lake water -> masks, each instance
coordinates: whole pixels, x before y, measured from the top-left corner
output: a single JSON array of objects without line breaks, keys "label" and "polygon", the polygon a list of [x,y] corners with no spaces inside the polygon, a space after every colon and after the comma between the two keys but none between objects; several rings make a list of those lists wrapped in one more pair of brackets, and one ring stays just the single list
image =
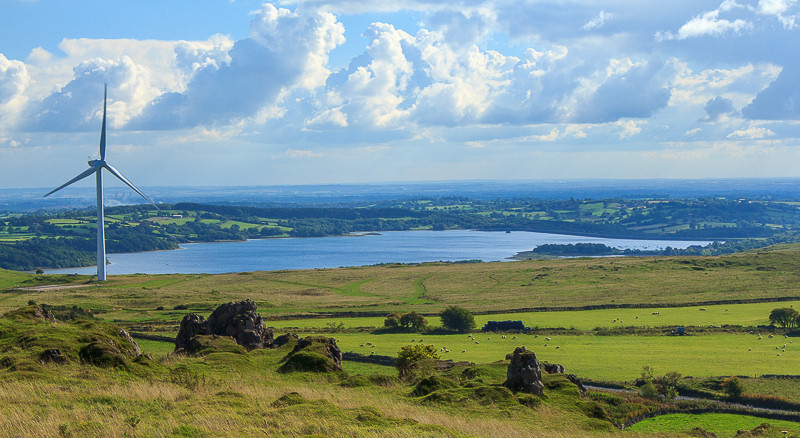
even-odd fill
[{"label": "lake water", "polygon": [[[199,243],[182,245],[179,250],[116,254],[109,254],[108,274],[222,273],[270,270],[328,268],[369,265],[381,263],[410,263],[466,260],[503,261],[521,251],[527,251],[541,244],[598,243],[623,249],[662,249],[666,247],[685,248],[691,245],[707,245],[709,241],[678,241],[611,239],[528,232],[488,232],[465,230],[446,231],[412,231],[382,232],[378,235],[341,236],[314,238],[290,238],[253,240],[238,242]],[[91,274],[96,273],[96,267],[51,270],[47,272]]]}]

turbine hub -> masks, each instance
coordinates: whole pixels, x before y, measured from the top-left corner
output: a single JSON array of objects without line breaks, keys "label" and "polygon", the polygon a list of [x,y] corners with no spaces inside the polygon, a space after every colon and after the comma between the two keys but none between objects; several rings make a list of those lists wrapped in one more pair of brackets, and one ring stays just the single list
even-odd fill
[{"label": "turbine hub", "polygon": [[104,161],[102,160],[92,160],[88,161],[89,166],[93,166],[92,167],[102,163]]}]

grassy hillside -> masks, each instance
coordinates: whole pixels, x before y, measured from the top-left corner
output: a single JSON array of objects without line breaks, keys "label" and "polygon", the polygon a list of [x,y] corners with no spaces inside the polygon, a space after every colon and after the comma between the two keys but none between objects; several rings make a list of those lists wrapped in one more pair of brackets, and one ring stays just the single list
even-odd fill
[{"label": "grassy hillside", "polygon": [[[706,379],[686,381],[718,392],[719,377],[732,375],[795,374],[800,367],[800,347],[777,331],[772,339],[764,329],[743,329],[724,325],[754,326],[766,323],[770,308],[800,305],[799,281],[800,244],[726,256],[545,260],[504,263],[393,265],[323,270],[262,272],[218,275],[115,275],[102,284],[89,282],[89,277],[36,275],[0,270],[0,313],[11,312],[32,302],[64,307],[59,311],[80,316],[82,307],[100,319],[92,322],[46,324],[13,317],[0,318],[0,436],[292,436],[317,435],[354,436],[639,436],[684,436],[693,426],[692,417],[645,424],[639,432],[619,432],[611,422],[673,403],[592,392],[583,398],[557,377],[547,377],[545,398],[536,400],[508,393],[499,386],[505,376],[504,356],[521,344],[535,351],[540,360],[558,363],[585,378],[632,382],[647,364],[661,374],[671,371]],[[81,352],[93,339],[116,334],[108,323],[118,324],[130,331],[172,338],[183,315],[191,311],[207,316],[219,304],[251,297],[276,332],[331,333],[343,351],[393,356],[406,344],[434,345],[443,358],[476,362],[478,370],[444,376],[457,383],[420,396],[415,381],[397,381],[395,368],[346,361],[342,374],[278,373],[286,349],[237,353],[213,353],[203,357],[172,357],[172,344],[151,340],[139,342],[149,359],[120,359],[118,364],[106,368],[88,364]],[[539,330],[530,334],[475,334],[473,340],[462,334],[375,333],[387,312],[415,310],[427,314],[430,324],[439,325],[436,313],[453,303],[478,313],[479,324],[491,319],[520,319]],[[744,392],[800,402],[797,380],[748,379]],[[63,350],[67,364],[41,363],[40,354],[52,344]],[[669,336],[676,325],[684,325],[689,336]],[[776,422],[796,436],[800,428]],[[751,302],[789,297],[791,301]],[[575,310],[586,306],[611,307],[591,310]],[[749,426],[752,420],[736,420]]]}]

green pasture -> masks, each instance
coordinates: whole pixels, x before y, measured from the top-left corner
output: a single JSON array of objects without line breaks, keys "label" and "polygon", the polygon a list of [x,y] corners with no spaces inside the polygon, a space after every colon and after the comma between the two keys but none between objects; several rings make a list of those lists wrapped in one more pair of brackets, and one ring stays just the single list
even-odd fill
[{"label": "green pasture", "polygon": [[[660,374],[675,370],[685,376],[703,377],[732,375],[795,374],[800,367],[800,339],[797,346],[782,337],[757,339],[757,335],[741,334],[720,334],[696,336],[637,336],[551,335],[549,342],[544,335],[507,335],[504,340],[500,334],[473,334],[474,339],[464,335],[373,334],[365,333],[337,333],[326,336],[334,337],[343,352],[350,351],[367,355],[374,354],[396,357],[400,347],[411,344],[434,345],[442,358],[479,363],[489,363],[502,360],[518,346],[523,346],[535,352],[539,360],[562,364],[568,372],[587,378],[611,381],[629,381],[639,377],[643,366],[650,365]],[[785,351],[775,350],[786,343]],[[449,353],[440,351],[442,347],[449,349]]]},{"label": "green pasture", "polygon": [[[661,308],[619,309],[604,309],[580,311],[528,312],[516,313],[505,313],[474,316],[478,330],[489,321],[520,320],[526,327],[539,328],[573,328],[586,331],[601,327],[607,328],[622,327],[672,327],[676,326],[699,327],[734,325],[749,326],[765,325],[769,324],[768,316],[771,310],[777,307],[788,307],[793,306],[800,309],[800,301],[778,302]],[[274,327],[311,328],[323,328],[340,326],[344,328],[382,328],[385,317],[332,317],[325,318],[291,319],[268,321]],[[426,318],[431,326],[441,326],[438,316],[430,316]]]},{"label": "green pasture", "polygon": [[[632,426],[626,430],[637,432],[653,433],[658,432],[677,432],[688,433],[694,428],[698,427],[715,434],[721,438],[726,438],[735,436],[739,430],[751,430],[763,423],[770,424],[781,437],[780,431],[785,430],[794,435],[800,433],[800,423],[786,421],[766,419],[752,416],[728,414],[709,413],[700,415],[680,414],[670,414],[656,417],[643,421]],[[776,436],[770,434],[768,436]]]}]

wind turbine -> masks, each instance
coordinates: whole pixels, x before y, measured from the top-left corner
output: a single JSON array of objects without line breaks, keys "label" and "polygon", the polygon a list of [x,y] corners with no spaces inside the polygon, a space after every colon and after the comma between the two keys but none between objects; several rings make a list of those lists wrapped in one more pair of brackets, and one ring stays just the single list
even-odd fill
[{"label": "wind turbine", "polygon": [[105,161],[106,147],[106,116],[107,84],[104,84],[104,100],[103,115],[100,142],[100,160],[92,160],[88,162],[89,168],[64,184],[44,195],[46,197],[72,184],[85,178],[94,173],[96,178],[97,212],[97,281],[106,281],[106,258],[104,224],[102,172],[104,168],[140,195],[150,203],[155,205],[152,200],[135,186],[117,170]]}]

